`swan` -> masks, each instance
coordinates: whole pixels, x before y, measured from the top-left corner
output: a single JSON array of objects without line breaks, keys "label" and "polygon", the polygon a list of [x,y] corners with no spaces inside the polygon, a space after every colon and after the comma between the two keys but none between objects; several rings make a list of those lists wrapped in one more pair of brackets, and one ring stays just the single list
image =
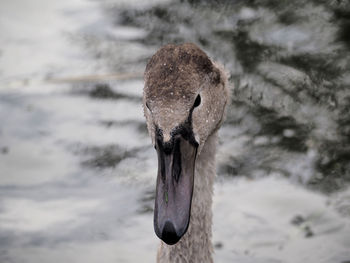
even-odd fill
[{"label": "swan", "polygon": [[229,90],[227,86],[227,76],[222,67],[214,63],[199,47],[191,43],[179,45],[170,44],[161,48],[151,57],[146,66],[144,76],[143,107],[149,133],[152,139],[152,143],[156,150],[158,159],[158,170],[156,182],[156,193],[154,213],[154,228],[156,235],[162,240],[157,255],[157,262],[184,262],[202,263],[213,262],[212,256],[213,248],[211,241],[212,205],[213,186],[215,175],[215,156],[217,140],[217,132],[224,118],[225,112],[229,97]]}]

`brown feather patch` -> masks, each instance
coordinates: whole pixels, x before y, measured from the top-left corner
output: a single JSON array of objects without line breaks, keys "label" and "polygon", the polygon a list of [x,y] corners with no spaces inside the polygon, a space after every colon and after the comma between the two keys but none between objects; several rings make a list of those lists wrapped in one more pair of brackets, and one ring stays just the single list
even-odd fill
[{"label": "brown feather patch", "polygon": [[146,100],[156,101],[160,98],[166,97],[169,101],[183,99],[188,100],[188,103],[192,102],[193,98],[198,92],[202,85],[205,85],[209,83],[215,86],[221,82],[220,72],[213,64],[206,54],[194,44],[190,43],[188,43],[181,45],[173,45],[171,44],[163,47],[154,54],[147,65],[144,77],[145,79],[145,88]]}]

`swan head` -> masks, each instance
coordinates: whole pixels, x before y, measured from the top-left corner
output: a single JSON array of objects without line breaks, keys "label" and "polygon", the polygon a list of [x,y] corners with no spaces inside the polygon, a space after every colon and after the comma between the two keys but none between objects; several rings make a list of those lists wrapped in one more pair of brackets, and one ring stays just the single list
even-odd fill
[{"label": "swan head", "polygon": [[157,236],[169,245],[176,244],[186,232],[189,224],[193,189],[196,158],[200,153],[208,137],[218,129],[223,119],[224,113],[228,98],[228,91],[226,85],[227,78],[224,72],[210,60],[208,56],[194,44],[189,43],[181,45],[168,45],[161,48],[155,53],[147,64],[144,76],[145,83],[143,95],[143,106],[149,132],[158,156],[158,165],[157,184],[154,217],[154,228]]}]

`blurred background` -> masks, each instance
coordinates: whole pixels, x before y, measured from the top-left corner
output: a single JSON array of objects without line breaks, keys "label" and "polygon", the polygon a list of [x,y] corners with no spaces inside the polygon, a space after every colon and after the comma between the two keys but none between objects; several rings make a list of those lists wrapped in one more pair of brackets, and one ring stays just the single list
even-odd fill
[{"label": "blurred background", "polygon": [[350,2],[346,0],[300,0],[292,1],[270,0],[166,0],[139,1],[135,0],[0,0],[0,263],[79,262],[154,262],[159,241],[153,231],[153,207],[157,161],[147,133],[141,105],[143,82],[142,75],[148,59],[161,46],[168,43],[194,42],[209,54],[211,58],[222,63],[231,74],[232,100],[225,123],[221,129],[217,158],[217,179],[215,185],[213,235],[216,262],[265,263],[289,262],[350,263]]}]

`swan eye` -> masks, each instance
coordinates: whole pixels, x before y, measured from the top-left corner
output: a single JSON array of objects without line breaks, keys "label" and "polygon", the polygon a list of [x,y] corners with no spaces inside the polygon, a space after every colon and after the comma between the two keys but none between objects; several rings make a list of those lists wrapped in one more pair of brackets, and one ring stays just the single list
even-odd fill
[{"label": "swan eye", "polygon": [[148,109],[149,111],[150,109],[148,102],[146,102],[146,106]]},{"label": "swan eye", "polygon": [[201,103],[201,97],[199,94],[196,98],[195,102],[194,103],[193,107],[198,107]]}]

